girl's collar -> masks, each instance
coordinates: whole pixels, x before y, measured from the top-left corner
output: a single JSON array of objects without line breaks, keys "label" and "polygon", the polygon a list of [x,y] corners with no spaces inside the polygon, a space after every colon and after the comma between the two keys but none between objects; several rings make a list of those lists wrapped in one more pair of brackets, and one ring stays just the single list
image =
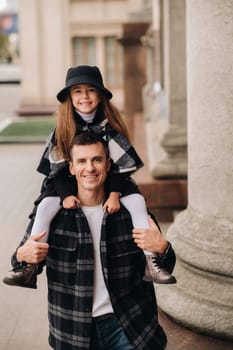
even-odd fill
[{"label": "girl's collar", "polygon": [[95,117],[97,109],[96,111],[95,109],[95,111],[89,114],[84,114],[78,113],[76,110],[75,112],[79,114],[79,115],[86,123],[90,123],[93,122],[93,121]]},{"label": "girl's collar", "polygon": [[[97,124],[102,122],[105,118],[105,116],[101,107],[100,105],[96,110],[94,118],[92,122],[92,123]],[[73,110],[76,122],[82,125],[86,125],[87,123],[78,112],[74,109]]]}]

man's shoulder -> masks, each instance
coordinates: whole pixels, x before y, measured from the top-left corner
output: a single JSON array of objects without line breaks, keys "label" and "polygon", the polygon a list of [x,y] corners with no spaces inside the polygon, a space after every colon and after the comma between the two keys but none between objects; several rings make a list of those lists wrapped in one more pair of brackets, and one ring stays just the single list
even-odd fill
[{"label": "man's shoulder", "polygon": [[[85,216],[81,208],[77,207],[76,209],[68,209],[62,208],[57,214],[53,220],[51,227],[51,232],[55,229],[71,230],[81,230],[85,227],[82,226],[86,223]],[[106,215],[106,219],[102,221],[104,226],[105,226],[113,232],[114,231],[131,232],[132,228],[132,222],[131,217],[128,211],[125,207],[121,206],[120,210],[115,213]]]},{"label": "man's shoulder", "polygon": [[76,232],[77,228],[77,223],[83,221],[85,218],[80,208],[72,209],[66,209],[62,207],[55,217],[52,222],[50,231],[56,229],[71,230],[69,231],[75,230]]},{"label": "man's shoulder", "polygon": [[127,209],[122,206],[118,212],[108,215],[105,224],[108,235],[114,237],[122,237],[127,240],[128,239],[132,240],[132,231],[133,227],[132,220],[130,214]]},{"label": "man's shoulder", "polygon": [[108,215],[107,220],[110,222],[115,222],[120,224],[121,226],[123,222],[128,224],[131,225],[132,225],[132,222],[130,214],[128,210],[122,205],[121,205],[120,209],[115,213]]}]

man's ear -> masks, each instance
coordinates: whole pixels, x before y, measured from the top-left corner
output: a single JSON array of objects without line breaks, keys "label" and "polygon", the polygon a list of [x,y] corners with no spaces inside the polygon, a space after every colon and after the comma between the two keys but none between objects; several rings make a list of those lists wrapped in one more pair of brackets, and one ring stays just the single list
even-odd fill
[{"label": "man's ear", "polygon": [[71,174],[74,175],[75,175],[73,164],[72,162],[69,162],[69,169]]},{"label": "man's ear", "polygon": [[108,163],[107,168],[107,172],[109,172],[111,167],[112,161],[111,157],[110,159],[109,157],[107,161]]}]

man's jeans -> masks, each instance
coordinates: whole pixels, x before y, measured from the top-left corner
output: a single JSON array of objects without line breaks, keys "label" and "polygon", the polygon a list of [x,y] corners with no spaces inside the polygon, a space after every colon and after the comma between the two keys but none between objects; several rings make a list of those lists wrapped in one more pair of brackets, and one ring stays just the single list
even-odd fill
[{"label": "man's jeans", "polygon": [[93,321],[92,333],[91,338],[91,345],[90,349],[93,350],[133,350],[132,346],[129,342],[124,332],[120,326],[118,322],[114,316],[113,316],[105,320],[99,321]]}]

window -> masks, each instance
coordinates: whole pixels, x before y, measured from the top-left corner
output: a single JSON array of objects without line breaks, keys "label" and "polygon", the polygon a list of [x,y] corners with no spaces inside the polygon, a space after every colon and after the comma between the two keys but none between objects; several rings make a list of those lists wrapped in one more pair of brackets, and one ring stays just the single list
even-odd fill
[{"label": "window", "polygon": [[73,61],[74,65],[86,64],[89,65],[95,65],[96,63],[96,51],[95,38],[93,37],[76,37],[74,38],[73,39]]},{"label": "window", "polygon": [[122,47],[114,36],[108,36],[110,37],[105,37],[105,45],[106,67],[106,77],[108,85],[114,87],[121,87],[123,83],[123,51]]}]

